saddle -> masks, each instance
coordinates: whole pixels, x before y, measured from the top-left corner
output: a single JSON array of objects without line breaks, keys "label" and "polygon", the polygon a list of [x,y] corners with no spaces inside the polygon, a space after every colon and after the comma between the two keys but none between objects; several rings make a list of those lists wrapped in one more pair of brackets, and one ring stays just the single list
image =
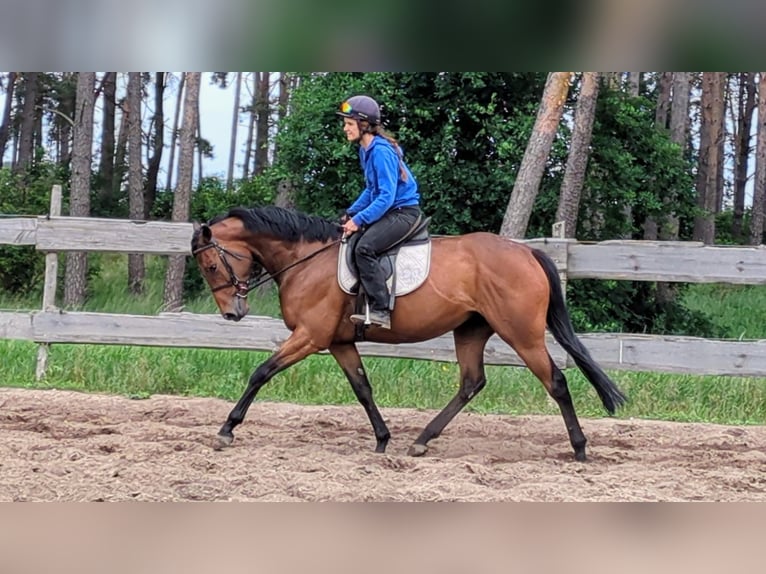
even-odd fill
[{"label": "saddle", "polygon": [[[386,282],[392,298],[388,308],[393,309],[395,297],[410,293],[422,285],[428,275],[430,264],[431,241],[428,228],[431,217],[425,217],[421,214],[405,236],[386,250],[380,257],[380,263],[386,275]],[[356,263],[354,259],[354,249],[361,234],[355,233],[346,241],[341,244],[339,256],[337,277],[341,289],[348,294],[360,294],[360,285]]]}]

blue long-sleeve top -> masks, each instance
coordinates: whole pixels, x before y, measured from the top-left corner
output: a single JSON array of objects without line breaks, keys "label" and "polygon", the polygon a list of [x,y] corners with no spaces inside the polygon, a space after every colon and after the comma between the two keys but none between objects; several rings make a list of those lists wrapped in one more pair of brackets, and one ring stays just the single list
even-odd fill
[{"label": "blue long-sleeve top", "polygon": [[[368,225],[375,222],[391,209],[401,207],[418,205],[420,197],[416,180],[391,143],[381,136],[375,136],[367,148],[360,146],[359,154],[361,164],[365,177],[366,186],[358,198],[347,210],[356,225]],[[407,175],[406,180],[401,177],[400,166],[402,166]]]}]

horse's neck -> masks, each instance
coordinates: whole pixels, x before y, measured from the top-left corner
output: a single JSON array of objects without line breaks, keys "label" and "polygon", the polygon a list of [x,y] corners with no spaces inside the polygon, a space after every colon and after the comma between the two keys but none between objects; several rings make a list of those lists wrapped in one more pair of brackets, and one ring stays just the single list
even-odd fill
[{"label": "horse's neck", "polygon": [[261,254],[264,267],[272,274],[279,273],[286,268],[293,265],[300,266],[302,261],[308,259],[322,249],[326,244],[319,242],[312,242],[308,243],[303,241],[295,242],[289,242],[284,240],[272,239],[264,239],[259,246],[259,250]]}]

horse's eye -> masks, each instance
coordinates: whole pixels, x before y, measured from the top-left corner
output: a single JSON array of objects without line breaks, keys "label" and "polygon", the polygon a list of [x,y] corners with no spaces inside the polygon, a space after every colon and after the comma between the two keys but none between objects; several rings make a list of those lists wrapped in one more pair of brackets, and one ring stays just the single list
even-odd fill
[{"label": "horse's eye", "polygon": [[217,268],[217,264],[213,264],[209,266],[208,265],[207,270],[208,272],[212,273],[216,272]]}]

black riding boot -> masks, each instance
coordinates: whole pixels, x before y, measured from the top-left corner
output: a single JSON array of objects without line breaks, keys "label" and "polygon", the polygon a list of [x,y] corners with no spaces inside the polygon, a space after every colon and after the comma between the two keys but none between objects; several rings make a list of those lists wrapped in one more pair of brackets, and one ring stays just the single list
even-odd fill
[{"label": "black riding boot", "polygon": [[[376,255],[367,250],[362,246],[358,246],[356,252],[356,259],[359,272],[360,281],[366,293],[370,307],[369,322],[386,329],[390,329],[389,291],[385,281],[385,276],[381,268]],[[357,323],[367,323],[367,316],[363,314],[355,314],[350,317],[351,321]]]},{"label": "black riding boot", "polygon": [[[367,228],[359,240],[355,249],[355,255],[360,281],[367,295],[370,305],[370,322],[384,328],[390,328],[390,296],[386,282],[386,277],[380,265],[378,257],[402,238],[409,231],[421,212],[417,206],[392,209],[378,221]],[[362,315],[351,315],[351,321],[366,323],[366,317]]]}]

